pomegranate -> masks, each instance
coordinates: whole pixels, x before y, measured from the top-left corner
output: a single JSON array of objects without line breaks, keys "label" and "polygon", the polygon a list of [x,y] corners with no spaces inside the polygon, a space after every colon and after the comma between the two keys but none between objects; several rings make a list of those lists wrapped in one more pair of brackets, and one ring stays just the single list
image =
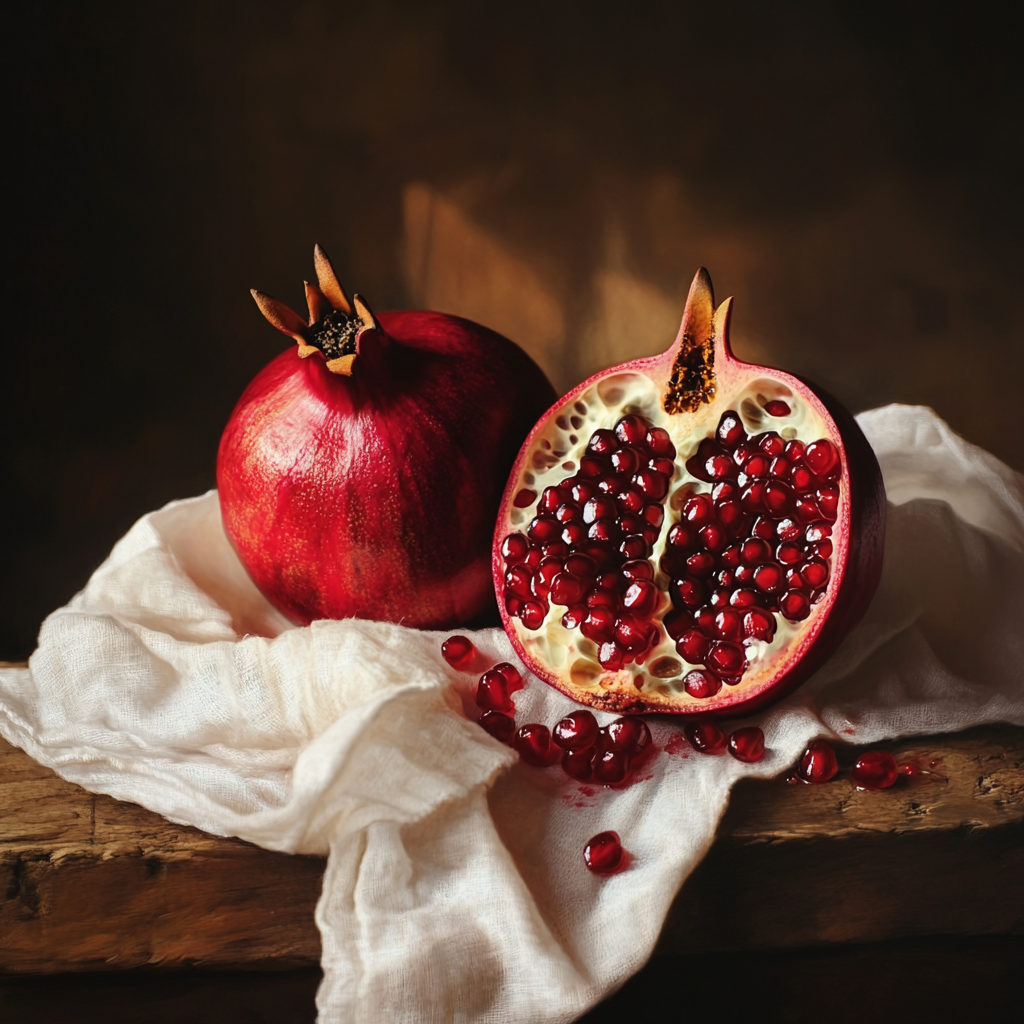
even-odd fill
[{"label": "pomegranate", "polygon": [[314,249],[318,285],[306,283],[309,323],[277,300],[253,290],[255,300],[268,321],[298,342],[261,371],[243,393],[222,435],[216,476],[225,530],[246,569],[267,598],[295,622],[351,617],[396,621],[418,628],[438,628],[473,621],[491,606],[488,548],[502,489],[522,439],[555,394],[540,369],[513,343],[489,329],[457,317],[431,312],[389,312],[376,317],[357,294],[350,304],[323,249]]},{"label": "pomegranate", "polygon": [[728,752],[738,760],[747,763],[754,763],[761,760],[765,752],[763,731],[757,727],[745,727],[736,730],[730,734],[728,741]]},{"label": "pomegranate", "polygon": [[553,405],[533,429],[519,454],[503,498],[495,535],[493,574],[503,624],[520,657],[535,674],[582,704],[613,712],[725,715],[747,713],[792,690],[818,667],[862,616],[880,579],[886,502],[877,461],[857,424],[835,399],[797,376],[736,360],[728,342],[729,300],[715,308],[710,278],[702,268],[693,280],[676,343],[660,356],[635,360],[591,377]]}]

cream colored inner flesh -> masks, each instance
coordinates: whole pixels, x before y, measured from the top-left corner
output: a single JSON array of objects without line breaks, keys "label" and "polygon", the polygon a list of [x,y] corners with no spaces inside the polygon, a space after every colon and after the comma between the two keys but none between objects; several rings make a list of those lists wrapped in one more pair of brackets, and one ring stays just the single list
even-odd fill
[{"label": "cream colored inner flesh", "polygon": [[[829,435],[822,414],[783,383],[765,376],[729,390],[729,382],[719,378],[716,401],[691,414],[669,416],[662,410],[658,389],[649,376],[626,371],[603,379],[567,401],[548,427],[534,438],[533,453],[522,470],[516,486],[540,493],[575,473],[591,436],[597,428],[612,426],[624,414],[635,413],[668,431],[677,450],[676,469],[665,502],[665,519],[651,558],[663,600],[655,616],[658,620],[671,609],[667,578],[658,568],[669,528],[678,520],[681,506],[692,493],[711,491],[711,485],[693,477],[684,466],[702,440],[712,434],[726,409],[738,411],[748,435],[774,429],[786,440],[797,438],[806,444]],[[569,631],[560,622],[566,608],[552,604],[540,630],[528,630],[518,619],[510,619],[526,651],[561,675],[569,672],[574,686],[598,694],[618,691],[634,699],[638,694],[649,705],[665,704],[677,708],[682,702],[712,708],[719,700],[698,700],[687,695],[682,685],[685,674],[697,667],[684,661],[659,623],[659,640],[640,666],[634,663],[616,672],[603,670],[597,659],[597,645],[576,630]],[[791,623],[776,613],[776,633],[772,642],[744,641],[748,667],[737,687],[724,687],[718,698],[732,697],[739,690],[754,690],[775,674],[780,656],[798,634],[817,632],[814,627],[828,601],[821,600],[803,622]],[[511,509],[512,529],[523,531],[537,512],[537,500],[527,507]],[[784,400],[792,411],[785,417],[772,417],[763,406],[774,398]],[[840,501],[846,500],[845,469]],[[838,547],[830,562],[835,565]]]}]

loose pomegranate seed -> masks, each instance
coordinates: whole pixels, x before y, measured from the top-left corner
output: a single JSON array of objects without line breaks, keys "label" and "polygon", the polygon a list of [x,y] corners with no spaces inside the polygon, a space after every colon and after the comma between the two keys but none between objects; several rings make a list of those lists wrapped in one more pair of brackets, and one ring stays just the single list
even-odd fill
[{"label": "loose pomegranate seed", "polygon": [[510,663],[503,662],[495,665],[493,671],[500,673],[506,680],[509,694],[522,688],[522,679],[521,674],[517,668]]},{"label": "loose pomegranate seed", "polygon": [[564,753],[562,759],[562,766],[567,775],[579,781],[589,781],[593,776],[593,764],[597,749],[593,746],[576,749],[567,749]]},{"label": "loose pomegranate seed", "polygon": [[729,737],[728,744],[728,750],[731,755],[742,762],[753,763],[762,759],[764,752],[764,738],[762,730],[757,727],[746,727],[735,730]]},{"label": "loose pomegranate seed", "polygon": [[874,789],[890,788],[897,780],[901,770],[892,754],[884,751],[868,751],[859,756],[853,770],[853,776],[856,783],[863,788]]},{"label": "loose pomegranate seed", "polygon": [[509,686],[508,681],[502,672],[492,669],[481,675],[477,688],[475,698],[477,706],[486,711],[492,710],[511,713],[513,707],[509,694]]},{"label": "loose pomegranate seed", "polygon": [[790,415],[791,411],[790,407],[785,401],[779,400],[770,400],[765,405],[765,409],[768,414],[774,417],[785,417]]},{"label": "loose pomegranate seed", "polygon": [[605,745],[606,749],[622,752],[632,757],[644,750],[649,743],[651,738],[649,727],[643,720],[635,716],[627,716],[616,719],[605,728]]},{"label": "loose pomegranate seed", "polygon": [[691,696],[698,699],[705,699],[715,696],[721,689],[722,683],[714,674],[704,669],[697,669],[689,672],[683,679],[683,685],[686,692]]},{"label": "loose pomegranate seed", "polygon": [[823,740],[818,739],[811,742],[798,763],[797,774],[803,781],[814,784],[825,783],[835,776],[838,770],[838,765],[835,753],[830,744]]},{"label": "loose pomegranate seed", "polygon": [[598,734],[598,724],[593,714],[585,710],[580,710],[572,713],[561,720],[555,727],[553,735],[554,742],[563,748],[569,750],[575,750],[590,747],[596,743]]},{"label": "loose pomegranate seed", "polygon": [[584,849],[583,857],[587,868],[591,871],[598,874],[610,874],[618,868],[622,860],[623,852],[619,835],[613,831],[607,831],[598,834],[589,840]]},{"label": "loose pomegranate seed", "polygon": [[499,711],[485,711],[478,720],[479,724],[493,737],[503,743],[509,743],[512,739],[515,729],[514,718]]},{"label": "loose pomegranate seed", "polygon": [[726,748],[726,738],[722,729],[714,721],[706,720],[686,723],[683,727],[684,734],[692,747],[702,753],[715,755],[723,753]]},{"label": "loose pomegranate seed", "polygon": [[442,654],[447,663],[452,667],[459,671],[471,670],[477,655],[477,649],[470,639],[461,635],[455,635],[445,640],[442,644]]},{"label": "loose pomegranate seed", "polygon": [[529,723],[520,728],[516,734],[513,745],[522,759],[528,764],[538,767],[546,767],[556,762],[560,756],[560,751],[551,741],[551,734],[546,725],[538,723]]},{"label": "loose pomegranate seed", "polygon": [[629,773],[630,765],[630,757],[621,751],[611,750],[606,750],[598,753],[593,762],[594,780],[607,785],[616,785],[624,781]]}]

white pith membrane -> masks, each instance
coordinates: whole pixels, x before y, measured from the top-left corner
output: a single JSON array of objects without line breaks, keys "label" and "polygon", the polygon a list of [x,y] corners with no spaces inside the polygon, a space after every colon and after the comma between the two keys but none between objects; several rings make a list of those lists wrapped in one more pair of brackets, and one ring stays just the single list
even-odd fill
[{"label": "white pith membrane", "polygon": [[[560,484],[575,474],[594,430],[613,427],[623,415],[636,414],[668,432],[676,449],[675,470],[664,501],[665,517],[649,559],[660,595],[658,607],[650,617],[659,631],[654,646],[641,655],[642,665],[634,662],[618,670],[603,669],[598,660],[598,644],[576,628],[569,630],[560,622],[567,607],[550,603],[540,629],[530,630],[515,616],[506,617],[529,662],[550,669],[544,676],[578,699],[610,708],[640,701],[648,709],[712,711],[739,703],[767,686],[791,663],[796,648],[808,646],[822,627],[847,558],[848,466],[842,464],[838,513],[833,528],[828,584],[806,618],[794,623],[775,611],[775,635],[770,642],[747,638],[741,641],[747,661],[739,683],[724,685],[714,698],[694,698],[683,689],[686,674],[703,666],[685,661],[661,622],[674,608],[668,591],[671,580],[659,567],[670,528],[679,521],[682,504],[695,493],[709,494],[714,486],[691,475],[684,465],[704,439],[713,437],[721,416],[730,409],[738,414],[749,437],[774,430],[786,441],[796,439],[807,445],[820,439],[835,440],[835,430],[827,425],[823,407],[772,376],[753,376],[736,383],[733,374],[718,373],[716,399],[692,413],[670,415],[662,408],[660,388],[649,375],[626,369],[598,380],[567,397],[535,434],[509,495],[535,490],[537,498],[521,509],[510,505],[504,533],[523,532],[538,512],[544,488]],[[791,409],[787,416],[771,416],[764,406],[774,400],[783,400]],[[499,599],[504,610],[503,588],[499,586]]]}]

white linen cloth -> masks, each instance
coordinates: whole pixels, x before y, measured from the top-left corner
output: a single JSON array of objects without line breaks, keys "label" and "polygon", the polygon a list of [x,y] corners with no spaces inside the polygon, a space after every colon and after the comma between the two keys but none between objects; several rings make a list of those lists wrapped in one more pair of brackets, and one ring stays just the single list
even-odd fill
[{"label": "white linen cloth", "polygon": [[[580,786],[560,770],[527,767],[465,715],[476,676],[454,672],[441,658],[442,634],[353,619],[293,628],[256,592],[224,536],[215,493],[174,503],[139,520],[75,599],[46,619],[28,669],[0,669],[0,734],[66,779],[217,834],[238,836],[271,849],[329,856],[316,922],[322,932],[324,980],[317,996],[321,1022],[551,1022],[572,1020],[626,980],[647,961],[675,893],[710,845],[733,783],[745,775],[771,776],[788,769],[815,735],[862,743],[1002,721],[1024,724],[1024,478],[958,437],[927,408],[891,406],[858,417],[880,460],[891,504],[883,581],[866,619],[814,678],[783,703],[748,720],[762,726],[769,751],[756,766],[667,746],[679,724],[661,720],[650,723],[657,748],[636,784],[617,790]],[[618,831],[631,858],[628,869],[605,879],[587,872],[580,856],[586,840],[606,828]],[[516,697],[517,721],[554,723],[574,705],[533,678]],[[501,630],[485,630],[472,637],[493,660],[515,660]]]}]

